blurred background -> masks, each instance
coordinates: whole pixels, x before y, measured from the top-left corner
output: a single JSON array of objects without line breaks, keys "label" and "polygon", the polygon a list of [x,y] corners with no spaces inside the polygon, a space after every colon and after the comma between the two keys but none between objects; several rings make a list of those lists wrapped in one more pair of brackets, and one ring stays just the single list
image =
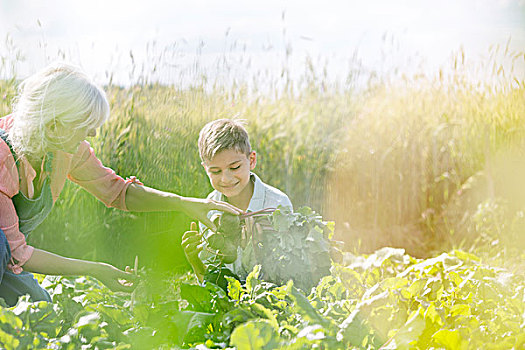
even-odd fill
[{"label": "blurred background", "polygon": [[[490,45],[508,45],[510,49],[522,49],[525,45],[523,0],[463,0],[457,1],[373,0],[365,3],[357,1],[329,1],[321,3],[312,1],[268,1],[263,4],[247,4],[243,1],[230,0],[219,2],[212,1],[172,2],[153,0],[146,3],[138,0],[84,1],[51,0],[45,3],[29,0],[1,0],[0,5],[0,32],[4,34],[4,48],[15,45],[22,61],[17,63],[16,71],[24,76],[57,58],[65,58],[81,65],[102,84],[111,81],[120,84],[135,83],[139,77],[150,81],[179,84],[182,72],[196,69],[212,78],[219,74],[226,81],[254,76],[261,71],[278,72],[285,66],[295,78],[305,71],[305,62],[308,58],[316,67],[331,62],[326,68],[329,78],[338,79],[359,61],[367,73],[386,74],[393,68],[412,74],[420,69],[441,69],[456,51],[463,49],[471,59],[477,61],[488,54]],[[217,70],[216,65],[220,59],[230,59],[229,71]],[[195,55],[199,55],[199,67],[194,67]]]},{"label": "blurred background", "polygon": [[[523,265],[525,191],[522,181],[525,165],[523,146],[525,110],[525,4],[524,0],[394,1],[267,1],[258,5],[235,1],[166,2],[162,1],[28,1],[0,0],[0,115],[8,114],[20,80],[54,60],[66,60],[82,66],[107,92],[112,108],[112,117],[92,143],[102,161],[123,176],[136,175],[144,184],[189,196],[205,197],[211,189],[199,160],[196,143],[199,130],[207,121],[221,117],[247,118],[252,144],[259,156],[256,172],[267,182],[288,193],[295,207],[308,205],[336,224],[336,238],[345,242],[347,251],[367,253],[383,246],[401,247],[414,256],[427,257],[454,248],[470,250],[518,269]],[[30,239],[34,245],[71,256],[103,260],[122,266],[131,264],[137,254],[145,264],[168,269],[187,269],[179,241],[191,220],[175,213],[124,213],[109,209],[76,186],[67,185],[49,218]]]}]

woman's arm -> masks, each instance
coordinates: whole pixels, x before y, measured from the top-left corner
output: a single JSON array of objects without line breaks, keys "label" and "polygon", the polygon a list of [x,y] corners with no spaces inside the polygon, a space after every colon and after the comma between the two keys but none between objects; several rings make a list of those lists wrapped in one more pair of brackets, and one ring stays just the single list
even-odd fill
[{"label": "woman's arm", "polygon": [[213,230],[215,226],[207,217],[207,213],[211,210],[218,210],[238,214],[243,212],[231,204],[213,200],[183,197],[173,193],[158,190],[145,186],[132,180],[125,180],[110,169],[104,166],[95,155],[88,142],[84,141],[79,147],[78,151],[73,157],[68,177],[72,181],[83,187],[108,206],[126,210],[143,212],[148,211],[180,211],[192,218],[198,220]]},{"label": "woman's arm", "polygon": [[236,207],[228,203],[207,199],[202,199],[187,197],[183,197],[172,193],[160,191],[149,187],[132,183],[129,186],[126,193],[126,206],[129,211],[180,211],[193,218],[201,222],[213,230],[217,229],[215,225],[206,215],[211,210],[218,210],[228,212],[234,214],[240,214],[243,212]]},{"label": "woman's arm", "polygon": [[25,270],[37,273],[55,275],[89,275],[96,278],[106,285],[110,289],[116,291],[131,292],[134,288],[134,283],[137,278],[134,274],[120,270],[113,266],[105,263],[88,261],[84,260],[69,258],[65,257],[35,248],[33,254],[24,265]]}]

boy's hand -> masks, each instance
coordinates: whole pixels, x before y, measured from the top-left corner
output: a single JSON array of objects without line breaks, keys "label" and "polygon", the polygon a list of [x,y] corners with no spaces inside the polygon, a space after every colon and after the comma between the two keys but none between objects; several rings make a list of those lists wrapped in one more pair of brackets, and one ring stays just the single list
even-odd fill
[{"label": "boy's hand", "polygon": [[187,198],[183,198],[183,205],[181,210],[185,212],[188,216],[195,219],[199,221],[209,228],[213,231],[216,231],[217,229],[216,225],[206,216],[210,210],[217,210],[230,213],[236,215],[242,214],[244,212],[236,207],[228,203],[209,199]]},{"label": "boy's hand", "polygon": [[197,230],[197,225],[195,222],[191,222],[190,231],[186,231],[182,238],[182,246],[186,257],[200,281],[202,281],[202,277],[206,269],[204,263],[200,260],[199,256],[199,252],[203,249],[202,242],[202,235]]},{"label": "boy's hand", "polygon": [[203,243],[202,239],[202,235],[197,231],[197,226],[195,222],[191,222],[190,231],[186,231],[183,236],[181,245],[182,245],[186,257],[192,266],[193,266],[196,261],[200,261],[199,257],[199,253],[203,248],[201,243]]}]

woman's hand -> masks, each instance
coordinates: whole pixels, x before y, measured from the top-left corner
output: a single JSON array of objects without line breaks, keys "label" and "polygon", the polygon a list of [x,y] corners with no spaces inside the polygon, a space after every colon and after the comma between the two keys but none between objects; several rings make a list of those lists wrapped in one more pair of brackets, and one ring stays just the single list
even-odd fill
[{"label": "woman's hand", "polygon": [[136,286],[138,278],[131,269],[127,268],[127,272],[119,269],[109,264],[103,263],[97,263],[95,268],[91,275],[97,279],[110,289],[113,291],[128,292],[132,292]]},{"label": "woman's hand", "polygon": [[185,198],[181,198],[181,209],[186,215],[199,221],[205,225],[213,231],[216,231],[217,227],[207,216],[208,212],[211,210],[217,210],[230,213],[236,215],[242,214],[244,212],[236,207],[228,203],[214,200],[210,199],[202,199],[187,197],[183,197]]},{"label": "woman's hand", "polygon": [[135,288],[138,277],[130,271],[126,272],[106,263],[95,262],[65,257],[39,249],[35,248],[30,258],[24,265],[24,269],[29,271],[43,274],[60,275],[89,275],[95,277],[113,291],[131,292]]}]

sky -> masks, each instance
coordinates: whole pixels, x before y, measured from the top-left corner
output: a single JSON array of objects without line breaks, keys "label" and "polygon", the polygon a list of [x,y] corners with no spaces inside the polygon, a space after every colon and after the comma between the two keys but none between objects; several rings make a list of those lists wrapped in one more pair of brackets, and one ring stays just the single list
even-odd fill
[{"label": "sky", "polygon": [[[511,51],[525,51],[525,0],[449,0],[435,1],[419,0],[317,1],[293,0],[256,2],[235,0],[215,1],[194,0],[190,1],[86,0],[0,0],[0,56],[3,62],[16,62],[10,68],[5,63],[0,73],[7,76],[15,69],[19,76],[30,74],[53,60],[64,59],[80,65],[100,83],[107,83],[108,79],[124,84],[135,81],[142,77],[166,83],[187,79],[200,70],[228,79],[241,78],[265,71],[278,75],[284,66],[299,74],[305,70],[308,56],[315,67],[326,67],[327,74],[335,78],[342,76],[358,61],[361,69],[379,72],[397,67],[409,71],[421,67],[426,70],[435,70],[447,64],[455,53],[462,49],[470,59],[476,60],[488,55],[490,45],[509,46]],[[523,67],[518,67],[520,74],[525,74]]]}]

